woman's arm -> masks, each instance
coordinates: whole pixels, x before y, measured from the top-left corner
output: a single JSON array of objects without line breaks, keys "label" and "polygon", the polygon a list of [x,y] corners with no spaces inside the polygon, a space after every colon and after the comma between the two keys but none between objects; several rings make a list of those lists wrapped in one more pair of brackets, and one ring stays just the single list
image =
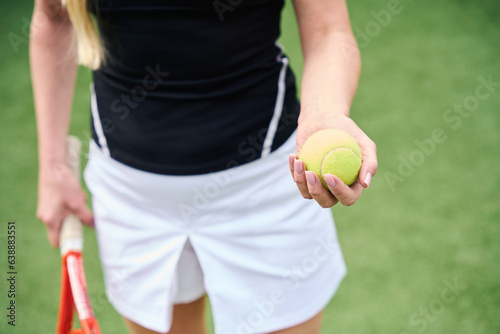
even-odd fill
[{"label": "woman's arm", "polygon": [[301,110],[297,135],[297,155],[305,140],[313,133],[324,128],[337,128],[348,132],[356,139],[362,150],[363,162],[359,175],[359,180],[350,187],[347,186],[335,176],[326,180],[331,192],[325,189],[314,172],[305,172],[305,164],[293,155],[290,160],[290,167],[296,183],[303,197],[316,200],[322,207],[331,207],[339,201],[345,205],[353,205],[361,194],[363,188],[367,188],[377,169],[376,146],[349,117],[350,107],[356,91],[361,67],[361,62],[357,45],[352,32],[345,0],[293,0],[299,26],[304,60],[304,67],[301,88]]},{"label": "woman's arm", "polygon": [[40,22],[32,27],[30,42],[30,62],[37,123],[39,163],[39,181],[37,217],[46,224],[49,240],[53,246],[57,246],[60,226],[63,218],[70,212],[76,213],[85,223],[90,224],[92,220],[92,215],[85,203],[85,196],[77,181],[65,167],[65,144],[68,131],[77,66],[76,52],[70,52],[72,44],[72,26],[66,11],[57,0],[36,0],[34,10],[32,22]]}]

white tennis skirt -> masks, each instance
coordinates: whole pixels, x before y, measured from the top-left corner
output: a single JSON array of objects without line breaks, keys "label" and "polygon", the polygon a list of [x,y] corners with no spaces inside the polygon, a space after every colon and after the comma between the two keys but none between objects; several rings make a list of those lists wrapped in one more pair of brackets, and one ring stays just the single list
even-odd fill
[{"label": "white tennis skirt", "polygon": [[108,299],[121,315],[146,328],[163,333],[168,332],[172,321],[172,309],[174,304],[191,302],[208,293],[212,309],[216,334],[237,334],[266,333],[283,329],[303,323],[317,314],[328,304],[346,273],[346,268],[336,232],[331,210],[323,209],[313,201],[303,199],[291,177],[288,165],[288,155],[295,151],[295,136],[293,136],[276,151],[261,159],[220,172],[191,176],[174,176],[149,173],[125,165],[103,154],[97,145],[91,141],[89,161],[84,174],[86,183],[91,192],[100,254]]}]

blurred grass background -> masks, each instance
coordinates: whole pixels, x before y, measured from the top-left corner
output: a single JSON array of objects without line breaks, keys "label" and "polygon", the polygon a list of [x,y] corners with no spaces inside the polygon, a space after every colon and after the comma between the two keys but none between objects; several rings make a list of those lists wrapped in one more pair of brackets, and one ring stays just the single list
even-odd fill
[{"label": "blurred grass background", "polygon": [[[421,333],[486,334],[500,333],[500,175],[500,86],[493,87],[489,97],[481,101],[467,117],[457,117],[453,122],[443,119],[448,109],[471,99],[480,83],[479,77],[500,82],[500,3],[496,0],[401,1],[397,12],[379,24],[376,17],[394,1],[348,1],[352,21],[361,49],[363,68],[359,89],[350,115],[378,145],[379,170],[370,188],[356,205],[349,208],[338,206],[333,209],[340,238],[349,271],[336,296],[325,310],[323,334],[408,334]],[[1,1],[0,6],[0,159],[0,271],[6,276],[6,233],[8,220],[17,222],[17,322],[15,328],[8,326],[4,313],[8,304],[6,279],[0,285],[0,307],[4,310],[0,322],[0,333],[54,333],[57,312],[60,265],[58,251],[48,245],[43,226],[35,219],[37,178],[36,133],[29,71],[27,33],[33,5],[31,1]],[[109,334],[126,332],[121,319],[106,301],[93,231],[86,230],[85,257],[89,287],[103,332]],[[89,71],[81,68],[78,79],[70,132],[82,138],[89,138]],[[283,18],[283,36],[281,41],[299,78],[302,65],[300,49],[292,6],[288,0]],[[429,154],[423,154],[416,141],[425,142],[435,129],[442,129],[446,139]],[[459,286],[455,293],[441,293],[450,284]],[[410,170],[402,170],[403,161],[415,161]]]}]

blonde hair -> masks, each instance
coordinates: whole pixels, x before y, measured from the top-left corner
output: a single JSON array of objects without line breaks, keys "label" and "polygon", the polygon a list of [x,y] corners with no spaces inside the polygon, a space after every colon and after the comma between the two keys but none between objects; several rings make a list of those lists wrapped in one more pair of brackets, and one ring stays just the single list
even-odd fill
[{"label": "blonde hair", "polygon": [[92,69],[98,69],[105,61],[105,56],[106,52],[103,43],[96,30],[91,16],[88,10],[87,4],[87,0],[62,0],[62,5],[66,7],[76,35],[77,47],[78,63],[91,68]]}]

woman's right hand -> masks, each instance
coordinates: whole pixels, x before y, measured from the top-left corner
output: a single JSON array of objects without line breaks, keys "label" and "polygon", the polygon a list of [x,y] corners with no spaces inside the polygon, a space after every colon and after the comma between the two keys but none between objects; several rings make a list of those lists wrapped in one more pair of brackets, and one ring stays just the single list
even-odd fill
[{"label": "woman's right hand", "polygon": [[51,167],[46,170],[40,170],[38,184],[38,194],[37,217],[40,220],[46,225],[48,238],[51,245],[54,247],[59,247],[59,235],[63,219],[70,214],[74,214],[78,216],[84,224],[92,227],[94,226],[92,213],[86,204],[86,196],[77,179],[71,172],[67,166],[61,163],[54,163]]}]

